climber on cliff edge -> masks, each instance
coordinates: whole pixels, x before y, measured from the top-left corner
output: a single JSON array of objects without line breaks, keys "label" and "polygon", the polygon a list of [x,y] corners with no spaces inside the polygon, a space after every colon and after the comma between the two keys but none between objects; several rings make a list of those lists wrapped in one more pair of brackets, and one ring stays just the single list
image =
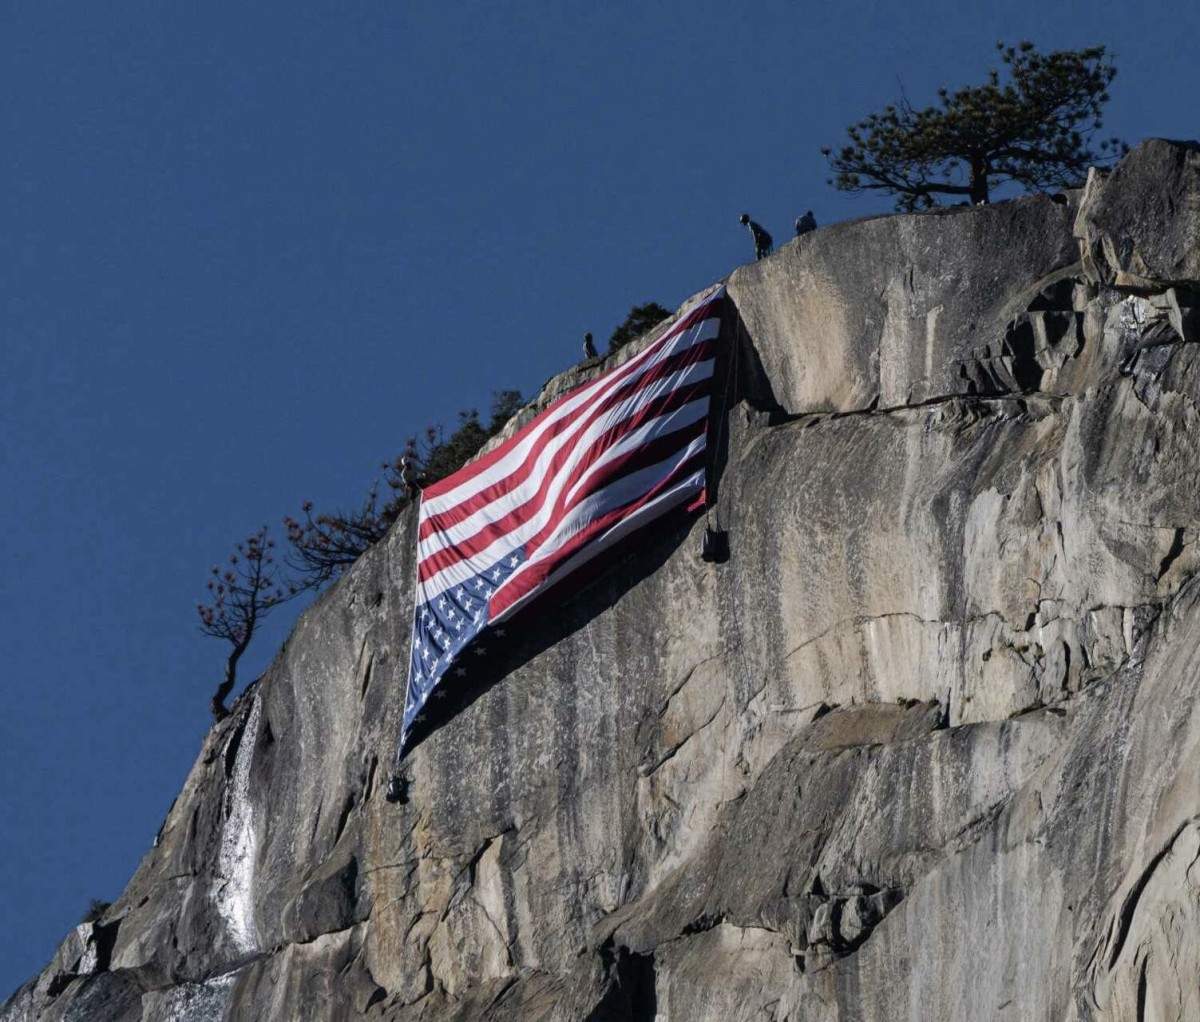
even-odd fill
[{"label": "climber on cliff edge", "polygon": [[408,499],[413,500],[417,498],[424,486],[425,474],[410,456],[406,454],[400,458],[400,479]]},{"label": "climber on cliff edge", "polygon": [[742,213],[739,219],[740,223],[747,226],[755,246],[755,260],[761,260],[771,253],[773,246],[773,240],[770,234],[763,228],[749,217],[748,213]]}]

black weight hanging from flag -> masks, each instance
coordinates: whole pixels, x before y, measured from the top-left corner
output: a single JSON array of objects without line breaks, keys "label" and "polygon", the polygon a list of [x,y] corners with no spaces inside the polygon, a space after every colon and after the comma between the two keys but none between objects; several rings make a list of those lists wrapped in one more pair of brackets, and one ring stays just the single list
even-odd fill
[{"label": "black weight hanging from flag", "polygon": [[705,562],[714,563],[724,563],[729,559],[730,553],[728,531],[718,528],[707,526],[702,538],[701,551],[701,557]]}]

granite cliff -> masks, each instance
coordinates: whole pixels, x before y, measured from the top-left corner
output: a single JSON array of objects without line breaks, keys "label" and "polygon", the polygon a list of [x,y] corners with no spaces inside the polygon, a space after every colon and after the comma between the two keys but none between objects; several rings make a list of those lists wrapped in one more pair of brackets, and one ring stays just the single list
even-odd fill
[{"label": "granite cliff", "polygon": [[[575,600],[512,627],[491,655],[492,675],[410,755],[411,802],[387,804],[388,754],[399,726],[410,610],[414,518],[404,519],[302,618],[270,669],[212,732],[156,840],[116,904],[66,937],[52,963],[0,1008],[1,1020],[529,1019],[534,1020],[1086,1020],[1200,1018],[1200,250],[1200,145],[1150,140],[1080,193],[842,224],[805,236],[729,278],[736,356],[718,459],[717,518],[731,544],[723,564],[700,559],[701,519],[636,549]],[[550,382],[535,406],[599,370],[583,366]]]}]

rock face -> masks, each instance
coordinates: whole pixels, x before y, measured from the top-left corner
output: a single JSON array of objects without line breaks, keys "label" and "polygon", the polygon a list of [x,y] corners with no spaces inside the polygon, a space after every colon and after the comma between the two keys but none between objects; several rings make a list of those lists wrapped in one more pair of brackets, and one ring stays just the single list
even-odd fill
[{"label": "rock face", "polygon": [[[117,903],[66,938],[54,961],[0,1010],[1,1020],[529,1019],[534,1020],[1076,1020],[1200,1018],[1200,460],[1198,148],[1154,140],[1138,148],[1075,209],[1041,198],[837,226],[809,234],[729,278],[736,351],[715,491],[731,554],[723,564],[700,559],[701,520],[638,548],[570,604],[521,619],[493,642],[464,704],[410,754],[411,803],[393,807],[383,797],[402,701],[411,605],[413,517],[402,521],[302,618],[269,672],[213,731],[158,837]],[[598,369],[586,367],[550,383],[543,401]]]},{"label": "rock face", "polygon": [[1139,147],[1134,159],[1125,160],[1106,181],[1094,169],[1090,174],[1076,229],[1083,241],[1083,260],[1089,274],[1103,283],[1132,288],[1153,289],[1174,284],[1195,288],[1200,286],[1200,144],[1149,140]]}]

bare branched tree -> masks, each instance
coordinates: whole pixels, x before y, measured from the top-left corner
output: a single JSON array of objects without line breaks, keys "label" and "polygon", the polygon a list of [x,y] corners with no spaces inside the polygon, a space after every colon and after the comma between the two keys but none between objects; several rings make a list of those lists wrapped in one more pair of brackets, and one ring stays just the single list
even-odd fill
[{"label": "bare branched tree", "polygon": [[226,566],[213,565],[208,586],[210,602],[197,604],[201,633],[228,642],[232,648],[227,657],[224,678],[210,702],[214,718],[219,721],[229,714],[224,702],[235,686],[237,665],[250,643],[257,627],[271,610],[298,593],[298,589],[283,582],[280,576],[280,568],[271,552],[275,544],[268,537],[268,528],[264,526],[237,545]]},{"label": "bare branched tree", "polygon": [[476,410],[461,412],[457,429],[448,438],[439,426],[427,430],[422,443],[410,438],[402,455],[381,465],[389,496],[382,501],[377,482],[357,509],[347,513],[315,514],[311,502],[304,503],[301,518],[284,518],[290,552],[283,566],[276,562],[266,525],[237,545],[226,566],[213,566],[208,584],[210,602],[197,605],[202,633],[230,643],[223,680],[212,699],[211,710],[218,722],[229,714],[224,702],[235,687],[237,666],[264,617],[274,608],[305,591],[319,589],[339,575],[382,537],[408,504],[419,497],[421,484],[437,481],[461,467],[492,436],[498,433],[523,403],[518,391],[494,392],[490,421],[482,423]]},{"label": "bare branched tree", "polygon": [[382,537],[411,501],[419,497],[419,486],[433,483],[452,473],[477,454],[484,443],[501,430],[524,403],[519,391],[494,391],[490,421],[482,422],[476,409],[460,412],[458,426],[448,437],[441,426],[428,427],[421,441],[410,437],[401,456],[381,465],[388,499],[381,498],[378,482],[368,493],[362,504],[353,511],[315,514],[311,501],[304,504],[301,518],[286,517],[284,523],[291,550],[288,559],[299,589],[319,589],[339,575]]},{"label": "bare branched tree", "polygon": [[359,508],[353,511],[314,515],[311,500],[302,506],[302,518],[284,517],[286,536],[291,548],[287,564],[296,574],[298,587],[309,589],[319,589],[338,576],[368,549],[382,538],[408,500],[395,496],[380,507],[377,487],[373,487]]}]

